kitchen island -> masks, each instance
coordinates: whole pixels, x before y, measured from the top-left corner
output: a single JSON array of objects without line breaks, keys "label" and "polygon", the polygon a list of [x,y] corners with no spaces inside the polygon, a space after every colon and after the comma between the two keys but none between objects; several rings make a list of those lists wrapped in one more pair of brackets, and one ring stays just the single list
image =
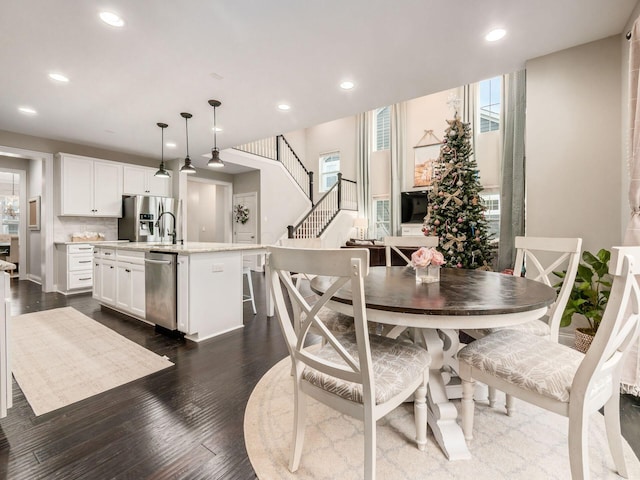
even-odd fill
[{"label": "kitchen island", "polygon": [[123,243],[103,242],[95,245],[93,297],[103,305],[152,324],[146,317],[145,284],[149,284],[145,277],[145,253],[151,252],[177,255],[177,271],[175,280],[176,296],[166,308],[177,316],[176,330],[184,334],[186,338],[197,342],[243,327],[243,256],[265,254],[265,246],[249,244],[187,242],[183,244]]}]

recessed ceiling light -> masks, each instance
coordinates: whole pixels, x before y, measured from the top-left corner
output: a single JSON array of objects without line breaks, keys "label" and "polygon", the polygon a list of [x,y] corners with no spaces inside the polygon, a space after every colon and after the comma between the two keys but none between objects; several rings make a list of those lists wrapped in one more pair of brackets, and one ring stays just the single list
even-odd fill
[{"label": "recessed ceiling light", "polygon": [[355,84],[351,81],[345,81],[340,84],[340,87],[345,90],[349,90],[354,88]]},{"label": "recessed ceiling light", "polygon": [[58,73],[49,73],[48,75],[50,79],[54,80],[58,82],[65,83],[69,82],[69,78],[62,74]]},{"label": "recessed ceiling light", "polygon": [[99,15],[101,20],[111,26],[116,27],[124,27],[124,21],[121,17],[114,13],[110,12],[101,12]]},{"label": "recessed ceiling light", "polygon": [[165,143],[165,145],[167,148],[176,148],[177,144],[172,142],[169,142]]},{"label": "recessed ceiling light", "polygon": [[492,42],[502,39],[506,34],[506,30],[499,28],[491,31],[485,36],[485,40]]},{"label": "recessed ceiling light", "polygon": [[34,109],[30,107],[28,107],[23,106],[18,108],[18,110],[22,113],[29,115],[36,115],[37,113],[38,112]]},{"label": "recessed ceiling light", "polygon": [[290,110],[291,107],[287,104],[279,104],[278,107],[279,110],[286,111]]},{"label": "recessed ceiling light", "polygon": [[215,130],[212,126],[212,131],[216,130],[214,131],[217,132],[221,132],[224,130],[220,127],[215,127]]}]

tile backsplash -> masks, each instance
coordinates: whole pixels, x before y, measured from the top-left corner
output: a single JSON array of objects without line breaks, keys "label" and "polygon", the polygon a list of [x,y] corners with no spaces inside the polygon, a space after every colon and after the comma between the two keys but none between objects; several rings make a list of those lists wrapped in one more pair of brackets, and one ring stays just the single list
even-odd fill
[{"label": "tile backsplash", "polygon": [[70,242],[72,234],[86,231],[102,233],[105,235],[105,240],[118,240],[118,218],[84,217],[66,217],[54,216],[54,242]]}]

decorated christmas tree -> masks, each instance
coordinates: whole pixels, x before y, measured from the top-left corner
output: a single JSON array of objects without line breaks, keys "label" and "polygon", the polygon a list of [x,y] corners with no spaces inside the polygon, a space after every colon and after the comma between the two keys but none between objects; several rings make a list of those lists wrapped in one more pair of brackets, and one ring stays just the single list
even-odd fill
[{"label": "decorated christmas tree", "polygon": [[490,270],[492,254],[488,226],[484,216],[485,207],[479,194],[483,189],[480,183],[477,164],[472,154],[470,125],[461,121],[456,112],[453,120],[447,120],[448,125],[438,161],[434,164],[432,189],[429,193],[429,204],[428,213],[424,220],[423,229],[424,235],[439,236],[439,249],[444,255],[446,262],[445,266],[470,269],[480,268]]}]

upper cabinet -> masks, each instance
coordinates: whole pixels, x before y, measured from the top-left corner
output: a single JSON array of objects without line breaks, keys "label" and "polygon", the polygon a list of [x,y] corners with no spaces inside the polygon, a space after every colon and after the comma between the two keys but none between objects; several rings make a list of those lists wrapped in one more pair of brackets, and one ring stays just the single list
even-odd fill
[{"label": "upper cabinet", "polygon": [[122,187],[123,169],[122,164],[62,153],[57,155],[60,192],[60,204],[59,215],[66,216],[81,216],[120,217],[122,213]]},{"label": "upper cabinet", "polygon": [[156,177],[155,173],[157,169],[138,166],[126,165],[123,168],[123,195],[138,195],[161,196],[167,197],[171,196],[171,191],[172,183],[171,178]]}]

